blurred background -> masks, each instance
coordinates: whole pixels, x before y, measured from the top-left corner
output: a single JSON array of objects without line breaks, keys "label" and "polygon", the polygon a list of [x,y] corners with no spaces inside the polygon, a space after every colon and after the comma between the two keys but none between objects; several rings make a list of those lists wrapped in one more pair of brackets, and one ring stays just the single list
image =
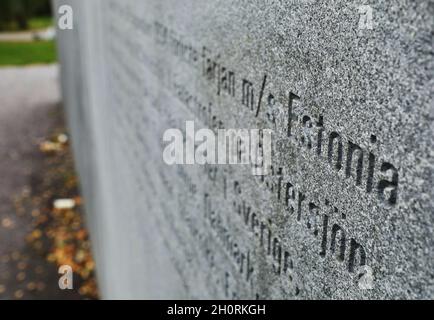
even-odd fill
[{"label": "blurred background", "polygon": [[[94,264],[83,212],[83,203],[80,194],[62,108],[62,103],[58,78],[59,68],[56,61],[55,28],[50,0],[0,0],[0,231],[0,299],[98,299],[98,294]],[[73,289],[62,290],[59,286],[59,266],[69,265],[73,271]]]}]

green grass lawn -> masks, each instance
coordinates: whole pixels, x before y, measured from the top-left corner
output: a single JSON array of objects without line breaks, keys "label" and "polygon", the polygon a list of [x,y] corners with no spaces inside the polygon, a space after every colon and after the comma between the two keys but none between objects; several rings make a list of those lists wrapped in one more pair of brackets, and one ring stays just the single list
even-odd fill
[{"label": "green grass lawn", "polygon": [[18,65],[20,66],[34,64],[46,64],[55,62],[57,60],[55,44],[54,41],[36,41],[32,42],[0,42],[0,66],[5,66]]},{"label": "green grass lawn", "polygon": [[45,29],[49,27],[53,26],[53,18],[51,17],[34,17],[29,20],[29,28],[32,30]]},{"label": "green grass lawn", "polygon": [[1,31],[4,32],[19,32],[33,30],[38,30],[45,29],[49,27],[54,26],[53,18],[51,17],[33,17],[28,20],[28,26],[27,30],[20,30],[17,23],[15,21],[8,23],[2,24],[1,22]]}]

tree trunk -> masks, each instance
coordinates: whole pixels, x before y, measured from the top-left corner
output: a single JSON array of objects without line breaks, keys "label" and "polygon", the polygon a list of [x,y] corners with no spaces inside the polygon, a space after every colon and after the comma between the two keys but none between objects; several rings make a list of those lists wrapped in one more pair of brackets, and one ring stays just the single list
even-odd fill
[{"label": "tree trunk", "polygon": [[25,30],[28,29],[28,23],[26,15],[20,14],[16,16],[16,20],[18,24],[18,28],[21,30]]}]

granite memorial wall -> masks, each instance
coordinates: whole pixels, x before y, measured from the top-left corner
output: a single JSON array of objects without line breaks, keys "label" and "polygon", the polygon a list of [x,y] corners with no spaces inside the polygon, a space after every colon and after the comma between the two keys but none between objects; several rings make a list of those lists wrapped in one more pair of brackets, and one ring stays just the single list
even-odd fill
[{"label": "granite memorial wall", "polygon": [[[332,1],[310,0],[276,1],[108,0],[77,1],[56,0],[55,7],[68,3],[74,10],[73,30],[58,30],[64,99],[83,191],[102,295],[106,298],[347,299],[434,298],[434,156],[433,49],[434,5],[433,1]],[[187,122],[194,123],[195,134],[205,127],[215,132],[224,129],[271,130],[271,162],[265,175],[254,175],[249,164],[186,164],[167,164],[162,157],[169,143],[162,138],[169,129],[179,129],[188,143]]]}]

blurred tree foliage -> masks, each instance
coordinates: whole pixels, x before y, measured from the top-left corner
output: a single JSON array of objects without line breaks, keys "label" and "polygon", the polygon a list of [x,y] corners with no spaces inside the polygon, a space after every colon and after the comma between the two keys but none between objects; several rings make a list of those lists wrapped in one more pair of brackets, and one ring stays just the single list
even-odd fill
[{"label": "blurred tree foliage", "polygon": [[18,29],[23,30],[27,29],[29,27],[28,20],[33,17],[40,16],[51,16],[51,11],[50,0],[0,0],[0,30],[9,29],[11,25],[15,25]]}]

